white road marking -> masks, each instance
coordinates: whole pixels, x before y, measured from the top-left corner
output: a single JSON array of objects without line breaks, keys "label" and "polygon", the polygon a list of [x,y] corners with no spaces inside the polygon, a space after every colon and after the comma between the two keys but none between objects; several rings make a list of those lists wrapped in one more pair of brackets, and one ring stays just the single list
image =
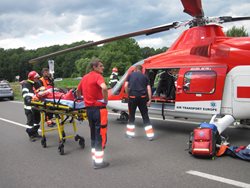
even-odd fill
[{"label": "white road marking", "polygon": [[27,128],[31,128],[27,125],[26,125],[12,121],[7,119],[1,118],[0,119],[0,120],[13,124],[19,126]]},{"label": "white road marking", "polygon": [[233,185],[239,187],[246,188],[250,188],[250,184],[246,183],[233,180],[217,176],[201,172],[197,171],[189,170],[191,171],[186,171],[186,173],[208,179],[220,182],[227,184]]},{"label": "white road marking", "polygon": [[[32,128],[30,126],[26,125],[16,122],[6,119],[2,118],[0,118],[0,120],[13,124],[19,126],[26,128]],[[41,132],[41,129],[39,129],[38,132]]]},{"label": "white road marking", "polygon": [[10,101],[8,102],[15,103],[23,104],[23,102],[21,101]]}]

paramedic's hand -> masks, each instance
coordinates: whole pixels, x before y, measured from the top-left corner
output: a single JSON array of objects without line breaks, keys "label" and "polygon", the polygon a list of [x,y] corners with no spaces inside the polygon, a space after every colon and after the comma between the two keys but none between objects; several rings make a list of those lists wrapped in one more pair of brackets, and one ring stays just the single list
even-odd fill
[{"label": "paramedic's hand", "polygon": [[76,100],[83,100],[83,96],[79,96],[81,97],[77,97]]},{"label": "paramedic's hand", "polygon": [[104,102],[107,106],[108,102],[107,99],[106,101],[105,99]]},{"label": "paramedic's hand", "polygon": [[103,99],[102,100],[98,100],[98,101],[107,105],[108,103],[108,101]]},{"label": "paramedic's hand", "polygon": [[148,100],[147,103],[148,108],[151,104],[151,100]]}]

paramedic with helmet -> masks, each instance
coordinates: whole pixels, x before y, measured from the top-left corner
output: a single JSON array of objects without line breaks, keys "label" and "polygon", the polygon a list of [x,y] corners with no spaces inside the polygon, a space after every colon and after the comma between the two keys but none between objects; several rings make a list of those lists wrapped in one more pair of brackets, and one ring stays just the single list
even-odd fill
[{"label": "paramedic with helmet", "polygon": [[109,84],[112,89],[116,84],[118,82],[119,82],[118,74],[118,70],[115,66],[112,70],[112,72],[110,76]]},{"label": "paramedic with helmet", "polygon": [[38,85],[35,85],[38,83],[40,75],[35,71],[31,71],[28,75],[28,79],[22,83],[22,94],[24,101],[24,108],[25,114],[27,118],[27,125],[30,127],[26,129],[26,131],[29,137],[32,142],[36,141],[36,138],[40,138],[41,137],[38,133],[39,126],[40,120],[40,112],[37,110],[32,108],[31,103],[32,98],[35,94],[35,91],[38,87]]},{"label": "paramedic with helmet", "polygon": [[109,163],[104,161],[104,150],[106,145],[107,139],[107,135],[108,113],[106,107],[108,100],[108,90],[104,79],[102,75],[104,68],[103,63],[99,59],[95,59],[89,64],[92,71],[85,75],[80,82],[77,89],[77,95],[79,98],[82,94],[86,108],[91,136],[91,144],[92,150],[91,148],[94,169],[106,168],[105,167],[109,166]]}]

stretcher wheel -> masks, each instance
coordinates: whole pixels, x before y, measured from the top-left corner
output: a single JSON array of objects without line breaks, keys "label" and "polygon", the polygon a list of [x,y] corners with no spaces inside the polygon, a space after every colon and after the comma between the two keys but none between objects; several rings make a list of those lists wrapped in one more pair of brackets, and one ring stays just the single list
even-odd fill
[{"label": "stretcher wheel", "polygon": [[81,137],[78,135],[75,136],[75,141],[78,141]]},{"label": "stretcher wheel", "polygon": [[66,136],[65,131],[62,131],[62,136],[65,137]]},{"label": "stretcher wheel", "polygon": [[79,144],[81,148],[85,148],[85,140],[82,136],[79,141]]},{"label": "stretcher wheel", "polygon": [[47,147],[46,141],[46,137],[42,137],[41,141],[41,145],[45,148]]},{"label": "stretcher wheel", "polygon": [[58,151],[60,155],[64,155],[64,147],[63,143],[59,145],[58,150]]},{"label": "stretcher wheel", "polygon": [[65,131],[62,131],[62,135],[63,139],[62,140],[64,144],[66,140],[64,137],[66,137]]}]

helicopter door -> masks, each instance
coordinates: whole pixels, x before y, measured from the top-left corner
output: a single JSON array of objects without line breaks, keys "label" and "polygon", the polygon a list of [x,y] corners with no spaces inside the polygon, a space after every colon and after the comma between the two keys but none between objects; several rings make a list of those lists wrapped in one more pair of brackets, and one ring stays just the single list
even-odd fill
[{"label": "helicopter door", "polygon": [[175,110],[180,111],[193,113],[212,114],[218,114],[220,113],[222,97],[227,67],[225,66],[221,66],[219,67],[202,67],[182,68],[180,69],[177,81],[176,93]]}]

